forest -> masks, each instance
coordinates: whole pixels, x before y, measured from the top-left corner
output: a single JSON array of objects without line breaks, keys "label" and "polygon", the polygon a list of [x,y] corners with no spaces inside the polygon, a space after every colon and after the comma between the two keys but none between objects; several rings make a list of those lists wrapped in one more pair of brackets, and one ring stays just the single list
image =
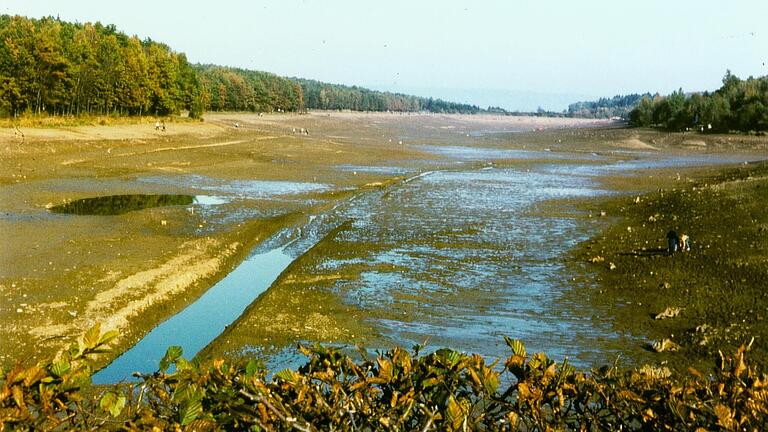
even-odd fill
[{"label": "forest", "polygon": [[618,95],[611,98],[601,98],[596,101],[581,101],[569,105],[567,113],[568,117],[591,118],[607,118],[616,117],[627,118],[632,110],[636,107],[642,98],[652,98],[653,96],[649,93],[641,94]]},{"label": "forest", "polygon": [[646,96],[641,99],[638,105],[630,114],[630,123],[635,126],[650,126],[659,127],[672,131],[691,129],[707,132],[725,132],[734,131],[747,132],[768,130],[768,76],[743,80],[727,71],[720,88],[713,92],[686,94],[681,89],[665,97],[657,95],[653,97]]},{"label": "forest", "polygon": [[175,52],[165,44],[120,33],[114,25],[69,23],[53,17],[34,19],[18,16],[0,15],[0,100],[0,117],[15,117],[21,115],[148,115],[163,116],[188,111],[191,117],[199,117],[205,111],[245,111],[260,112],[289,111],[300,112],[308,109],[456,113],[476,113],[483,110],[476,106],[414,96],[369,90],[360,87],[331,84],[297,78],[285,78],[270,73],[213,65],[194,65],[189,63],[184,53]]},{"label": "forest", "polygon": [[301,111],[305,109],[303,93],[301,87],[294,81],[266,72],[255,71],[212,65],[194,65],[205,99],[205,109],[213,111],[245,111],[260,112],[283,111]]},{"label": "forest", "polygon": [[483,111],[478,106],[445,101],[440,99],[429,98],[371,90],[354,86],[335,85],[307,79],[293,78],[301,85],[307,108],[312,109],[347,109],[357,111],[383,111],[412,112],[425,111],[439,113],[477,113]]},{"label": "forest", "polygon": [[204,96],[196,73],[183,54],[172,51],[168,46],[148,39],[143,41],[117,31],[114,25],[66,23],[50,17],[38,20],[15,16],[1,15],[0,20],[0,94],[0,116],[14,116],[25,114],[72,115],[91,114],[143,115],[147,114],[166,115],[188,109],[193,116],[202,112]]}]

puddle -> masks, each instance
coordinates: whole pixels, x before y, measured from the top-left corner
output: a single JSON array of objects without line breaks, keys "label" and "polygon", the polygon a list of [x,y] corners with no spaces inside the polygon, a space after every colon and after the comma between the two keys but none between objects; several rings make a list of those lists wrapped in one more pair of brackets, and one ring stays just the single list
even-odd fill
[{"label": "puddle", "polygon": [[185,175],[172,177],[158,176],[140,178],[138,182],[188,188],[206,192],[212,192],[212,195],[235,197],[242,199],[263,199],[325,191],[332,189],[330,185],[317,183],[284,181],[250,180],[221,180],[199,175]]},{"label": "puddle", "polygon": [[83,215],[117,215],[150,208],[194,204],[204,206],[213,206],[227,204],[230,200],[224,197],[200,195],[196,196],[188,195],[160,194],[126,194],[124,195],[115,195],[87,198],[73,201],[60,205],[54,206],[49,209],[52,213]]},{"label": "puddle", "polygon": [[190,195],[177,195],[159,194],[155,195],[137,194],[130,194],[126,195],[115,195],[81,199],[69,202],[64,204],[51,207],[50,211],[56,213],[80,215],[118,215],[130,212],[149,208],[192,204],[195,200],[195,197]]},{"label": "puddle", "polygon": [[191,358],[220,334],[263,292],[268,288],[279,275],[294,259],[285,252],[285,246],[264,253],[253,255],[244,261],[232,272],[206,292],[203,296],[183,310],[155,328],[135,345],[93,376],[93,383],[98,384],[115,383],[124,380],[136,380],[130,375],[134,372],[150,373],[156,371],[160,361],[169,346],[178,345],[182,347],[185,358]]},{"label": "puddle", "polygon": [[412,173],[416,170],[397,166],[374,166],[352,165],[338,165],[336,168],[342,171],[378,174],[401,175]]},{"label": "puddle", "polygon": [[229,203],[231,200],[225,197],[215,196],[198,195],[194,197],[194,203],[199,205],[210,206],[221,205]]},{"label": "puddle", "polygon": [[524,150],[518,149],[500,149],[479,147],[457,146],[416,146],[420,150],[456,159],[465,160],[513,159],[528,160],[548,159],[553,160],[604,160],[604,157],[594,154],[576,154],[560,152]]},{"label": "puddle", "polygon": [[546,172],[559,175],[576,175],[593,177],[611,174],[624,174],[630,176],[643,174],[641,170],[671,168],[685,168],[699,166],[707,166],[743,163],[755,160],[754,156],[736,155],[724,155],[718,154],[704,155],[660,157],[650,154],[641,154],[642,158],[627,160],[606,164],[586,165],[580,164],[552,165],[546,168]]}]

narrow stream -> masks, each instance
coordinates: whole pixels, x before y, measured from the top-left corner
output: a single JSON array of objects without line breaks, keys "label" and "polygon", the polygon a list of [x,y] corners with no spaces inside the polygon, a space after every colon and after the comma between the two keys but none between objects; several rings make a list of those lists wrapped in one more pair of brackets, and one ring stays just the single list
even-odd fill
[{"label": "narrow stream", "polygon": [[285,252],[286,245],[267,252],[253,255],[241,263],[238,267],[210,289],[195,302],[154,329],[129,350],[124,353],[105,368],[96,373],[93,377],[94,384],[107,384],[132,379],[133,372],[151,373],[157,370],[159,362],[170,345],[182,346],[185,358],[191,358],[206,345],[224,331],[225,327],[233,322],[258,295],[267,290],[277,277],[294,259]]}]

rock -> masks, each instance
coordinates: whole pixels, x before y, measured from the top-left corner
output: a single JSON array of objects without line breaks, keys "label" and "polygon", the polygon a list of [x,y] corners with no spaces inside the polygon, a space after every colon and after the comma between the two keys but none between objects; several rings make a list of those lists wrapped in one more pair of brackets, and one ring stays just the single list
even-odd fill
[{"label": "rock", "polygon": [[669,318],[674,318],[676,317],[681,313],[682,309],[678,307],[667,307],[665,310],[655,316],[655,319],[658,320]]},{"label": "rock", "polygon": [[600,211],[600,216],[602,217],[604,217],[608,214],[604,211]]},{"label": "rock", "polygon": [[667,338],[660,341],[656,341],[650,346],[654,351],[658,353],[665,352],[673,352],[679,350],[680,346],[669,339]]}]

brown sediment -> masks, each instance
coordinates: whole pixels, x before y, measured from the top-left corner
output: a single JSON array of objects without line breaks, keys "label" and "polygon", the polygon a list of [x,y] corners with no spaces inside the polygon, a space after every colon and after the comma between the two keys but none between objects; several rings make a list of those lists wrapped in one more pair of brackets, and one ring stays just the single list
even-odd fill
[{"label": "brown sediment", "polygon": [[[435,157],[420,150],[421,145],[471,145],[576,152],[599,152],[607,155],[634,139],[669,153],[691,151],[685,137],[646,130],[604,129],[551,129],[595,125],[586,121],[505,117],[331,113],[257,116],[245,113],[210,114],[204,123],[171,123],[165,133],[155,131],[152,124],[70,127],[62,129],[24,129],[24,140],[10,130],[0,129],[0,223],[0,322],[0,365],[22,358],[29,362],[48,357],[74,339],[89,324],[99,320],[124,330],[114,356],[169,316],[183,308],[231,270],[257,244],[282,229],[302,223],[307,214],[322,212],[358,191],[385,187],[397,181],[397,174],[340,170],[337,165],[405,166],[423,171]],[[249,210],[267,208],[277,216],[217,223],[180,208],[155,208],[113,217],[47,217],[47,205],[97,195],[146,192],[146,186],[132,181],[140,176],[195,174],[221,180],[285,180],[329,184],[333,190],[304,194],[308,204],[278,204],[248,201],[242,205]],[[281,280],[277,289],[261,300],[273,321],[253,324],[267,329],[269,338],[288,341],[303,338],[327,341],[355,341],[374,336],[364,334],[369,329],[353,307],[342,304],[328,286],[350,275],[328,273]],[[695,138],[705,141],[707,151],[766,150],[766,139],[709,135]],[[603,180],[634,189],[638,183],[616,177]],[[490,133],[479,137],[466,136],[477,128]],[[308,128],[309,136],[293,134],[293,128]],[[660,184],[668,180],[660,174],[648,184]],[[196,193],[175,185],[173,193]],[[505,131],[543,129],[535,132],[510,134]],[[120,180],[121,184],[103,183],[103,179]],[[302,259],[313,260],[312,252]]]}]

